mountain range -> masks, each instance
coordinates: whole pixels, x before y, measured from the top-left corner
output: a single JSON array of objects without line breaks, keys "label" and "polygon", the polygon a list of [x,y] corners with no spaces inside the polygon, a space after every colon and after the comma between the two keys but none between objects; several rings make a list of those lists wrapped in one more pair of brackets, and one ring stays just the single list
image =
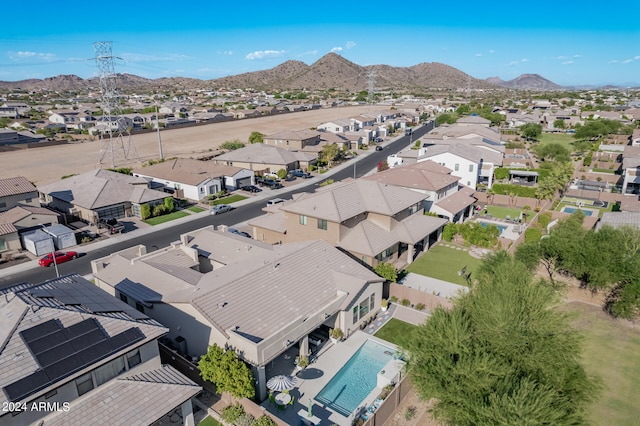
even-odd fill
[{"label": "mountain range", "polygon": [[[387,65],[360,66],[335,53],[329,53],[310,65],[300,61],[289,60],[271,69],[246,73],[209,80],[178,77],[151,79],[129,74],[118,74],[117,84],[121,90],[146,90],[226,88],[250,88],[260,90],[324,90],[335,89],[353,92],[366,91],[371,82],[376,91],[385,91],[392,90],[402,92],[442,89],[493,89],[500,88],[524,90],[558,90],[562,87],[536,74],[525,74],[506,82],[495,76],[484,80],[475,78],[449,65],[438,63],[422,63],[409,67],[394,67]],[[32,79],[13,82],[0,81],[0,90],[27,90],[76,91],[99,87],[98,78],[83,79],[74,75],[61,75],[43,79]]]}]

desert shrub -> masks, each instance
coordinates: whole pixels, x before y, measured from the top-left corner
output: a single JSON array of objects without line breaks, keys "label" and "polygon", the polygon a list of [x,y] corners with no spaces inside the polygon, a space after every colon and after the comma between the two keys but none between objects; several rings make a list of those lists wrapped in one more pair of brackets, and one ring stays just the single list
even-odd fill
[{"label": "desert shrub", "polygon": [[251,426],[254,424],[255,418],[251,415],[247,413],[244,413],[241,415],[235,420],[234,425],[237,426]]},{"label": "desert shrub", "polygon": [[398,300],[397,296],[391,296],[390,298],[391,302],[396,303],[398,302]]},{"label": "desert shrub", "polygon": [[253,422],[253,426],[276,426],[276,424],[270,417],[266,415],[262,415]]},{"label": "desert shrub", "polygon": [[415,309],[421,311],[423,311],[425,309],[425,305],[422,303],[417,303],[419,304],[415,305]]},{"label": "desert shrub", "polygon": [[415,417],[417,410],[418,409],[414,406],[408,406],[406,410],[404,416],[407,421],[411,420]]},{"label": "desert shrub", "polygon": [[405,298],[400,301],[400,303],[401,305],[406,307],[410,305],[410,300]]},{"label": "desert shrub", "polygon": [[155,217],[160,216],[164,214],[166,210],[164,204],[153,205],[152,215]]},{"label": "desert shrub", "polygon": [[230,423],[235,423],[241,416],[245,414],[244,408],[241,404],[237,403],[238,404],[231,405],[223,408],[221,415],[224,421]]}]

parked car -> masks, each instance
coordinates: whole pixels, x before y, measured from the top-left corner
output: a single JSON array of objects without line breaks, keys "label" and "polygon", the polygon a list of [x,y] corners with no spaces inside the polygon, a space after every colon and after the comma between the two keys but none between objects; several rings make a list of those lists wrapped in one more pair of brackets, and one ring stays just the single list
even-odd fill
[{"label": "parked car", "polygon": [[378,144],[375,148],[376,151],[382,151],[383,149],[383,147],[379,145]]},{"label": "parked car", "polygon": [[114,218],[100,218],[97,225],[98,229],[107,229],[110,234],[121,233],[125,231],[125,225]]},{"label": "parked car", "polygon": [[372,140],[376,143],[380,143],[384,141],[383,138],[379,137],[377,137]]},{"label": "parked car", "polygon": [[302,171],[301,169],[296,169],[290,172],[290,173],[292,176],[304,178],[312,178],[311,173]]},{"label": "parked car", "polygon": [[274,189],[282,188],[283,186],[282,184],[272,179],[266,178],[262,178],[264,179],[256,180],[256,182],[261,186],[265,186]]},{"label": "parked car", "polygon": [[248,238],[252,238],[250,234],[246,232],[233,228],[228,228],[228,231],[231,233]]},{"label": "parked car", "polygon": [[273,172],[268,172],[270,173],[266,173],[263,177],[268,179],[272,179],[279,182],[280,178],[277,173]]},{"label": "parked car", "polygon": [[212,215],[216,215],[233,210],[231,206],[227,204],[217,204],[219,205],[215,205],[211,208],[210,213]]},{"label": "parked car", "polygon": [[[78,257],[78,253],[74,251],[70,251],[66,252],[55,252],[55,263],[58,264],[64,263]],[[54,265],[54,258],[51,253],[50,253],[43,257],[39,261],[39,265],[45,267],[49,267]]]},{"label": "parked car", "polygon": [[262,190],[256,186],[254,185],[247,185],[249,186],[245,186],[241,187],[241,190],[253,193],[261,192]]}]

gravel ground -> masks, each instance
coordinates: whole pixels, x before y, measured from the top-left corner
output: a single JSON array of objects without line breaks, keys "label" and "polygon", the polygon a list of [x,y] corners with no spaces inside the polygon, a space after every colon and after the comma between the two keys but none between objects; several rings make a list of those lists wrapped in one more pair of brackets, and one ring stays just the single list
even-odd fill
[{"label": "gravel ground", "polygon": [[[324,122],[385,109],[380,106],[357,106],[317,110],[217,123],[209,125],[162,131],[161,136],[164,157],[198,157],[215,152],[216,148],[223,142],[236,139],[246,142],[252,131],[258,131],[264,134],[272,134],[280,131],[309,129]],[[105,157],[99,165],[100,141],[89,141],[79,143],[13,151],[0,153],[0,168],[2,177],[23,176],[38,185],[55,182],[65,175],[82,173],[98,168],[112,168],[110,157]],[[141,167],[141,162],[159,158],[158,147],[158,138],[155,132],[132,136],[132,139],[141,161],[127,164],[120,162],[115,166]]]}]

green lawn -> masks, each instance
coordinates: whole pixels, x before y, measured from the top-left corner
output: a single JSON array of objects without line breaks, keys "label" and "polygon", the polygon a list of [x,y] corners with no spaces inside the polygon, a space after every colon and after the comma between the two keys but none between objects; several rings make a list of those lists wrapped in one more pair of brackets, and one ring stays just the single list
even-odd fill
[{"label": "green lawn", "polygon": [[189,210],[193,212],[198,213],[205,211],[206,210],[198,206],[191,206],[186,209]]},{"label": "green lawn", "polygon": [[570,152],[573,151],[573,145],[570,143],[576,141],[572,134],[554,133],[542,133],[540,139],[540,143],[557,143],[562,145],[566,147]]},{"label": "green lawn", "polygon": [[471,272],[473,281],[473,274],[482,261],[472,256],[465,251],[443,246],[447,243],[441,243],[431,248],[428,252],[421,256],[409,266],[406,270],[407,271],[466,286],[467,284],[464,278],[458,275],[459,271],[466,266],[467,272]]},{"label": "green lawn", "polygon": [[566,310],[577,315],[574,326],[585,335],[583,354],[583,360],[588,373],[600,377],[603,383],[603,391],[592,405],[590,412],[590,419],[593,425],[608,425],[625,426],[637,425],[640,414],[640,407],[637,402],[640,390],[640,330],[627,322],[614,320],[604,313],[600,307],[577,302],[566,305]]},{"label": "green lawn", "polygon": [[[518,208],[514,208],[497,206],[487,206],[487,213],[492,215],[495,219],[496,218],[506,219],[506,216],[509,215],[511,219],[519,218],[522,209]],[[532,207],[534,206],[529,206]]]},{"label": "green lawn", "polygon": [[223,426],[222,423],[219,422],[210,416],[208,416],[202,420],[198,425],[199,426]]},{"label": "green lawn", "polygon": [[411,333],[418,328],[416,327],[418,326],[397,319],[392,317],[387,323],[374,334],[374,336],[400,346],[403,338]]},{"label": "green lawn", "polygon": [[145,220],[144,222],[150,225],[155,225],[163,223],[190,215],[188,213],[181,211],[174,211],[172,213],[152,218]]},{"label": "green lawn", "polygon": [[229,204],[243,200],[247,198],[247,197],[240,195],[238,195],[234,194],[223,198],[214,200],[210,202],[211,205],[224,204]]}]

